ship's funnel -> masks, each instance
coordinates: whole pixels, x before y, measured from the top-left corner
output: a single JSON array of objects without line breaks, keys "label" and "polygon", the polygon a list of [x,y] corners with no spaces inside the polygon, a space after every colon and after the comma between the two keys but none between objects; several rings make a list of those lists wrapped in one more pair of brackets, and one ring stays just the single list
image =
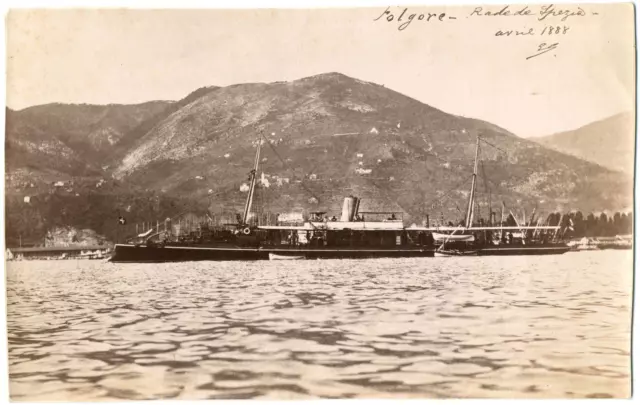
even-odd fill
[{"label": "ship's funnel", "polygon": [[344,198],[343,208],[342,210],[341,221],[344,222],[352,222],[355,216],[358,203],[358,198],[351,196]]}]

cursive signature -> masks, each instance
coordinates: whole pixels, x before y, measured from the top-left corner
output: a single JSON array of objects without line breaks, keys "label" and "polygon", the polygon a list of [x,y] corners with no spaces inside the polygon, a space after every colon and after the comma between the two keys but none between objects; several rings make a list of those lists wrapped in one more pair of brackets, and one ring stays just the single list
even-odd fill
[{"label": "cursive signature", "polygon": [[526,58],[528,60],[532,58],[536,57],[553,50],[557,48],[559,44],[560,43],[546,44],[548,43],[543,43],[538,46],[537,53],[530,56]]}]

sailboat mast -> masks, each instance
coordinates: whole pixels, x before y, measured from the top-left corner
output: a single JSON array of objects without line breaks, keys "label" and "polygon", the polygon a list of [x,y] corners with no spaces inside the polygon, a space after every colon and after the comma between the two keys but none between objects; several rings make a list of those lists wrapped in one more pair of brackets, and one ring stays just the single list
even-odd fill
[{"label": "sailboat mast", "polygon": [[245,226],[247,223],[249,213],[253,200],[254,193],[256,180],[261,148],[262,140],[263,139],[259,138],[257,148],[255,160],[254,164],[254,168],[250,174],[250,187],[245,206],[244,213],[242,221]]},{"label": "sailboat mast", "polygon": [[[492,210],[491,190],[487,187],[488,191],[489,198],[489,222],[490,226],[493,226],[493,218],[494,214]],[[486,184],[486,175],[483,169],[483,177],[485,177],[485,186]]]},{"label": "sailboat mast", "polygon": [[502,241],[503,237],[503,228],[502,230],[504,219],[504,207],[505,209],[504,200],[502,203],[501,215],[500,228],[500,238]]},{"label": "sailboat mast", "polygon": [[470,228],[473,222],[474,206],[475,191],[478,165],[479,141],[479,136],[477,136],[474,169],[472,179],[472,184],[471,189],[466,218],[465,224],[466,228]]}]

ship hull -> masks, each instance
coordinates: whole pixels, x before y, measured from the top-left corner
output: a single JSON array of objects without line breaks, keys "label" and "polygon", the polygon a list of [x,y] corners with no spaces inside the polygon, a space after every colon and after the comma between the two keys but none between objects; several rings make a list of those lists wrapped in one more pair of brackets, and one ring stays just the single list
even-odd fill
[{"label": "ship hull", "polygon": [[477,248],[457,249],[453,250],[447,249],[435,251],[435,257],[441,257],[464,256],[511,256],[534,255],[552,255],[563,254],[571,250],[571,248],[565,245],[560,245],[556,246],[520,246],[516,247],[508,246],[483,247]]},{"label": "ship hull", "polygon": [[198,261],[217,261],[252,260],[268,260],[268,253],[261,252],[256,248],[234,247],[209,247],[187,246],[168,246],[160,247],[139,245],[141,246],[131,245],[119,244],[115,246],[110,262],[134,262],[138,263],[147,262],[175,262]]},{"label": "ship hull", "polygon": [[492,247],[482,248],[478,250],[478,256],[493,256],[538,255],[552,255],[563,254],[569,251],[570,247],[563,245],[558,246],[531,246],[511,247],[507,246],[503,247]]},{"label": "ship hull", "polygon": [[178,262],[201,261],[247,261],[270,260],[306,260],[329,259],[360,259],[383,258],[411,258],[441,256],[505,256],[528,255],[546,255],[563,254],[571,249],[567,246],[552,246],[490,247],[456,251],[455,255],[447,251],[434,253],[434,249],[362,249],[352,248],[318,249],[290,248],[222,247],[190,246],[142,246],[118,244],[114,249],[110,262],[134,262],[138,263],[149,262]]},{"label": "ship hull", "polygon": [[246,261],[269,260],[275,256],[280,260],[311,259],[354,259],[377,258],[433,257],[433,249],[358,249],[354,248],[346,249],[313,249],[293,248],[289,249],[277,248],[231,247],[181,246],[168,246],[160,247],[117,244],[110,262],[118,262],[122,263],[131,262],[139,263],[148,262],[176,262],[199,261]]}]

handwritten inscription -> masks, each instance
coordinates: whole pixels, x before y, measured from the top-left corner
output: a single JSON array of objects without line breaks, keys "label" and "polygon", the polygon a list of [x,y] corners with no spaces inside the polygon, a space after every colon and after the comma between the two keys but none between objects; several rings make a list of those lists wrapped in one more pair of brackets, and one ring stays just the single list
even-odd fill
[{"label": "handwritten inscription", "polygon": [[[480,7],[475,7],[468,17],[478,18],[479,17],[523,17],[523,21],[533,21],[528,23],[529,27],[513,30],[498,29],[494,35],[497,37],[514,37],[525,36],[532,37],[539,36],[559,38],[568,34],[571,30],[570,22],[575,18],[585,17],[588,13],[580,6],[559,8],[552,4],[538,6],[536,8],[525,5],[516,7],[509,5],[503,7],[497,10],[491,10]],[[544,42],[538,44],[538,48],[535,53],[525,58],[528,60],[534,57],[556,50],[559,45],[559,41],[550,45]],[[540,22],[553,22],[551,21],[562,22],[563,24],[539,26]],[[534,23],[536,27],[531,27]]]},{"label": "handwritten inscription", "polygon": [[470,16],[485,16],[489,17],[502,16],[529,16],[534,15],[527,5],[517,11],[513,11],[509,5],[508,5],[498,11],[494,11],[484,10],[483,7],[477,7],[471,12]]},{"label": "handwritten inscription", "polygon": [[538,35],[542,36],[565,35],[570,30],[569,26],[564,25],[562,26],[546,26],[541,29],[536,30],[535,28],[526,28],[522,31],[518,30],[498,30],[494,35],[498,37],[503,36],[533,36]]},{"label": "handwritten inscription", "polygon": [[388,23],[394,22],[398,23],[398,30],[401,31],[405,30],[414,20],[427,22],[436,21],[444,21],[447,19],[456,19],[456,17],[448,16],[445,12],[437,13],[408,13],[408,8],[404,8],[398,15],[398,17],[391,11],[391,7],[386,7],[388,8],[373,21],[377,21],[384,18]]},{"label": "handwritten inscription", "polygon": [[532,55],[526,58],[528,60],[534,57],[556,50],[560,43],[561,38],[574,32],[571,24],[576,19],[599,15],[598,13],[589,11],[587,7],[573,6],[567,6],[559,7],[553,4],[544,5],[508,5],[497,7],[474,7],[472,11],[459,14],[460,19],[449,12],[427,12],[419,13],[410,11],[408,7],[402,8],[398,7],[394,9],[388,7],[373,20],[395,24],[398,31],[404,31],[415,21],[440,23],[451,20],[462,20],[471,18],[476,19],[481,18],[490,21],[507,21],[502,18],[509,18],[515,21],[522,21],[522,26],[516,29],[499,28],[493,31],[494,36],[503,38],[514,37],[536,37],[553,38],[555,42],[550,45],[542,41]]},{"label": "handwritten inscription", "polygon": [[552,4],[541,6],[536,13],[528,7],[530,6],[525,6],[514,11],[513,6],[508,5],[497,11],[486,10],[482,7],[477,7],[471,12],[470,16],[482,16],[491,17],[502,16],[506,17],[515,16],[526,16],[537,17],[538,22],[546,19],[555,17],[560,19],[560,21],[567,21],[568,18],[573,17],[582,17],[586,15],[585,10],[580,7],[560,9]]}]

